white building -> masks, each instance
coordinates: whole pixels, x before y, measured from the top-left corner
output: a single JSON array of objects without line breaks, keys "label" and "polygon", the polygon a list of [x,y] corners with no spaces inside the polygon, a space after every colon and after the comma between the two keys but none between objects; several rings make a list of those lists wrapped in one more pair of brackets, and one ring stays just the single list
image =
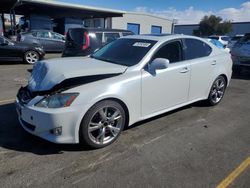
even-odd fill
[{"label": "white building", "polygon": [[135,33],[136,34],[153,34],[168,33],[172,33],[172,31],[173,21],[168,19],[149,14],[145,13],[133,12],[125,12],[124,14],[123,12],[123,17],[116,17],[104,19],[103,18],[85,19],[84,21],[84,25],[88,27],[98,27],[102,28],[107,27],[105,28],[120,29],[129,30]]},{"label": "white building", "polygon": [[133,31],[136,34],[149,34],[154,33],[152,34],[167,33],[172,33],[172,25],[173,21],[168,19],[149,14],[145,13],[133,12],[127,12],[122,16],[124,17],[116,17],[112,18],[111,24],[111,28],[116,29],[125,29]]},{"label": "white building", "polygon": [[[129,12],[118,10],[103,8],[67,3],[54,1],[34,0],[1,0],[0,12],[2,15],[11,12],[12,17],[11,22],[11,26],[13,31],[15,31],[15,26],[17,23],[15,15],[23,15],[24,22],[29,21],[29,29],[44,29],[53,30],[62,34],[65,34],[69,28],[82,27],[92,27],[103,28],[122,29],[129,30],[137,34],[149,34],[172,33],[172,29],[173,21],[168,19],[145,13],[135,12]],[[2,28],[0,24],[0,33]]]}]

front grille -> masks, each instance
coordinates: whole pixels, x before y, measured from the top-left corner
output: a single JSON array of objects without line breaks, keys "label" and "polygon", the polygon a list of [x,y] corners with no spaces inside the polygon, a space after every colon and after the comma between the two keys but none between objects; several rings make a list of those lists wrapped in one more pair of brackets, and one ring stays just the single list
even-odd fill
[{"label": "front grille", "polygon": [[28,129],[32,131],[36,131],[35,130],[36,127],[34,125],[30,124],[25,121],[21,119],[22,124]]},{"label": "front grille", "polygon": [[32,92],[31,93],[27,87],[21,87],[18,92],[17,97],[20,103],[23,104],[28,104],[32,98],[33,99],[35,97]]}]

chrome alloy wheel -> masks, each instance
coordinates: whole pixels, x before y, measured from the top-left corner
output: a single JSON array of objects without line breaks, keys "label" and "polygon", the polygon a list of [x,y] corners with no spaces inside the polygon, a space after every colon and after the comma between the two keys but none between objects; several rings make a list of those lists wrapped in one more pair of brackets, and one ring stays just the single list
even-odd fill
[{"label": "chrome alloy wheel", "polygon": [[102,108],[96,111],[92,117],[91,120],[88,125],[88,135],[91,141],[96,144],[100,145],[104,145],[109,143],[113,141],[119,134],[120,133],[123,126],[123,122],[122,118],[123,118],[119,109],[114,107],[102,107]]},{"label": "chrome alloy wheel", "polygon": [[226,86],[225,79],[222,77],[218,77],[214,83],[211,90],[211,101],[215,104],[219,103],[223,97],[225,90]]},{"label": "chrome alloy wheel", "polygon": [[33,51],[28,51],[27,53],[26,51],[25,57],[25,61],[30,64],[34,64],[35,63],[39,60],[39,56],[37,52]]}]

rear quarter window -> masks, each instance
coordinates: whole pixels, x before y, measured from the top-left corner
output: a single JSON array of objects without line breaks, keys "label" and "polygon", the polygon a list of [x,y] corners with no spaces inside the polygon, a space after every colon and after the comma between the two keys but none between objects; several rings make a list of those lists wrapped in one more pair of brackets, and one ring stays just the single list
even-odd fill
[{"label": "rear quarter window", "polygon": [[202,41],[197,39],[184,39],[184,51],[185,59],[188,60],[199,58],[205,57],[210,55],[212,51],[212,49],[209,45]]}]

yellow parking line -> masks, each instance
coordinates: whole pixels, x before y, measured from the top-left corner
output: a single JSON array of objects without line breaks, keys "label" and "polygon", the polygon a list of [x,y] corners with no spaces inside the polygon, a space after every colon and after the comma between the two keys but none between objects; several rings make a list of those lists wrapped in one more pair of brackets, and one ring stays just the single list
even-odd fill
[{"label": "yellow parking line", "polygon": [[14,99],[9,99],[5,100],[1,100],[0,103],[1,104],[10,102],[14,102],[16,100]]},{"label": "yellow parking line", "polygon": [[231,172],[232,173],[228,175],[216,188],[225,188],[229,186],[249,165],[250,167],[250,157],[249,157],[241,163],[235,170]]}]

